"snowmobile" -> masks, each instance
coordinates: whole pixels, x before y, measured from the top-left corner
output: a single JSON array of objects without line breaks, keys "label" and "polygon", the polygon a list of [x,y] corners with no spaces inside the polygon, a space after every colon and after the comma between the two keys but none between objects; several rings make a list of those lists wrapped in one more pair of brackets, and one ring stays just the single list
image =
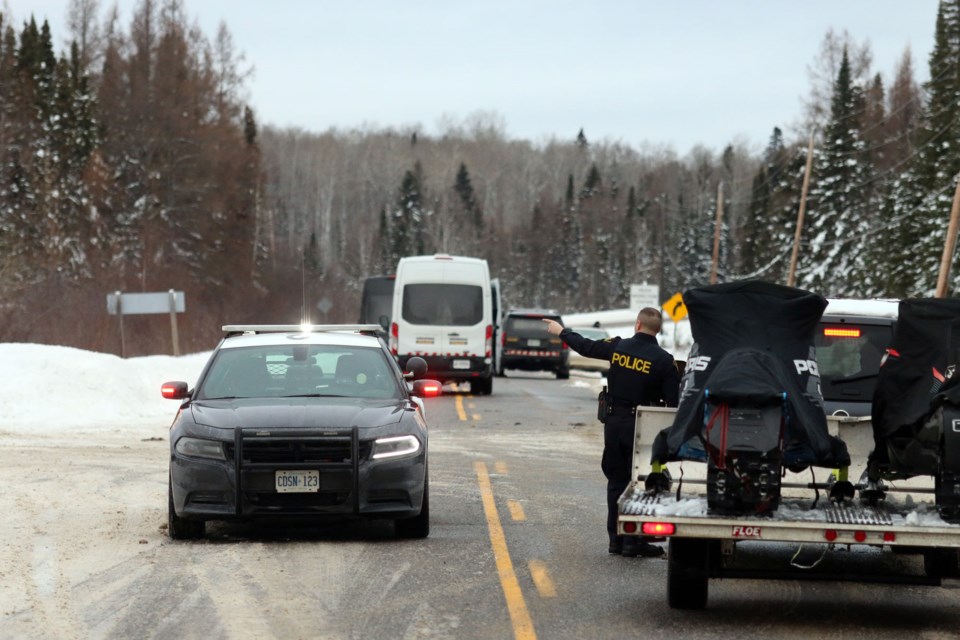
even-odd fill
[{"label": "snowmobile", "polygon": [[886,491],[885,481],[922,476],[934,476],[935,502],[943,520],[960,524],[960,375],[956,370],[960,357],[960,299],[922,298],[901,301],[893,340],[882,361],[872,405],[874,448],[868,459],[867,469],[860,483],[861,498],[874,503],[884,500]]},{"label": "snowmobile", "polygon": [[646,488],[654,493],[669,487],[657,474],[665,462],[689,460],[707,463],[707,501],[709,512],[728,514],[771,514],[779,507],[782,478],[786,469],[796,472],[815,465],[840,470],[839,481],[830,486],[833,500],[852,499],[855,489],[844,477],[851,460],[843,442],[829,435],[821,397],[814,343],[816,328],[827,303],[823,297],[801,290],[757,280],[693,288],[684,293],[694,341],[682,380],[679,406],[673,424],[659,433],[653,445],[653,473],[647,479]]}]

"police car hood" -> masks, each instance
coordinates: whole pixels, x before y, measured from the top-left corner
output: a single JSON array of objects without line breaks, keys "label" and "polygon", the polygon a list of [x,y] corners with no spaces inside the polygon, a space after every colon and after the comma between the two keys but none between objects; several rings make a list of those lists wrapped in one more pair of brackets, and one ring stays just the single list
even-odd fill
[{"label": "police car hood", "polygon": [[684,293],[683,298],[689,313],[694,343],[684,374],[680,402],[673,425],[659,433],[653,448],[653,459],[663,461],[678,460],[681,447],[690,440],[700,438],[709,404],[726,403],[732,406],[754,406],[781,404],[786,412],[785,448],[801,445],[813,452],[811,465],[831,467],[849,464],[849,456],[842,441],[829,435],[823,407],[814,347],[815,331],[827,302],[823,297],[810,292],[765,282],[749,281],[694,288]]},{"label": "police car hood", "polygon": [[377,400],[334,398],[255,398],[249,399],[214,400],[196,401],[190,407],[195,423],[220,428],[255,428],[272,429],[306,427],[343,428],[357,426],[362,428],[382,426],[399,422],[404,412],[405,401],[397,399]]}]

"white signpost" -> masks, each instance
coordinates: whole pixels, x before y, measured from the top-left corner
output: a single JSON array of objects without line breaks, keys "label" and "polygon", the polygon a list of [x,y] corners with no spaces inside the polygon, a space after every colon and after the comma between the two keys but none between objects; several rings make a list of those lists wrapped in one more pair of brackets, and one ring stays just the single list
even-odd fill
[{"label": "white signpost", "polygon": [[630,306],[631,310],[638,311],[643,308],[648,307],[659,309],[660,305],[659,294],[659,285],[641,284],[630,284]]},{"label": "white signpost", "polygon": [[151,293],[123,293],[119,291],[107,295],[107,310],[109,315],[118,315],[120,326],[121,348],[121,357],[125,357],[125,341],[123,321],[123,315],[170,313],[173,350],[174,357],[180,355],[176,314],[185,312],[185,297],[184,292],[171,289],[167,292]]}]

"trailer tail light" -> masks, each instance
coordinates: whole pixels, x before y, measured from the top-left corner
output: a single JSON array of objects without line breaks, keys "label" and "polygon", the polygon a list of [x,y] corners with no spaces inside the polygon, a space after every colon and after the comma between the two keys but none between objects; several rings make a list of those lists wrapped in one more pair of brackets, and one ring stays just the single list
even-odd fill
[{"label": "trailer tail light", "polygon": [[391,324],[390,345],[390,350],[393,356],[398,356],[398,324],[395,322]]},{"label": "trailer tail light", "polygon": [[856,327],[827,327],[823,329],[823,335],[827,337],[848,338],[859,338],[861,335],[861,329]]},{"label": "trailer tail light", "polygon": [[673,523],[655,522],[644,522],[642,526],[642,533],[646,535],[655,536],[667,536],[674,535],[676,531],[676,527]]},{"label": "trailer tail light", "polygon": [[485,357],[492,357],[493,345],[493,325],[487,325],[485,335]]},{"label": "trailer tail light", "polygon": [[854,541],[861,543],[865,541],[867,537],[866,532],[862,530],[858,530],[854,532]]},{"label": "trailer tail light", "polygon": [[829,542],[833,542],[837,539],[838,535],[837,531],[832,529],[824,530],[824,538]]},{"label": "trailer tail light", "polygon": [[882,538],[884,542],[895,542],[896,540],[896,536],[895,532],[891,532],[889,531],[883,533],[883,538]]}]

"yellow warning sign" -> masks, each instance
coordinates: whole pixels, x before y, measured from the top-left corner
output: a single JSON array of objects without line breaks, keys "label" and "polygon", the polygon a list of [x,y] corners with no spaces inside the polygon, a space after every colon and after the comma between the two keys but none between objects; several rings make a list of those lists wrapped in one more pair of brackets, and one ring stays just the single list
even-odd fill
[{"label": "yellow warning sign", "polygon": [[686,317],[688,313],[680,292],[676,292],[669,300],[664,303],[663,308],[670,317],[676,322]]}]

